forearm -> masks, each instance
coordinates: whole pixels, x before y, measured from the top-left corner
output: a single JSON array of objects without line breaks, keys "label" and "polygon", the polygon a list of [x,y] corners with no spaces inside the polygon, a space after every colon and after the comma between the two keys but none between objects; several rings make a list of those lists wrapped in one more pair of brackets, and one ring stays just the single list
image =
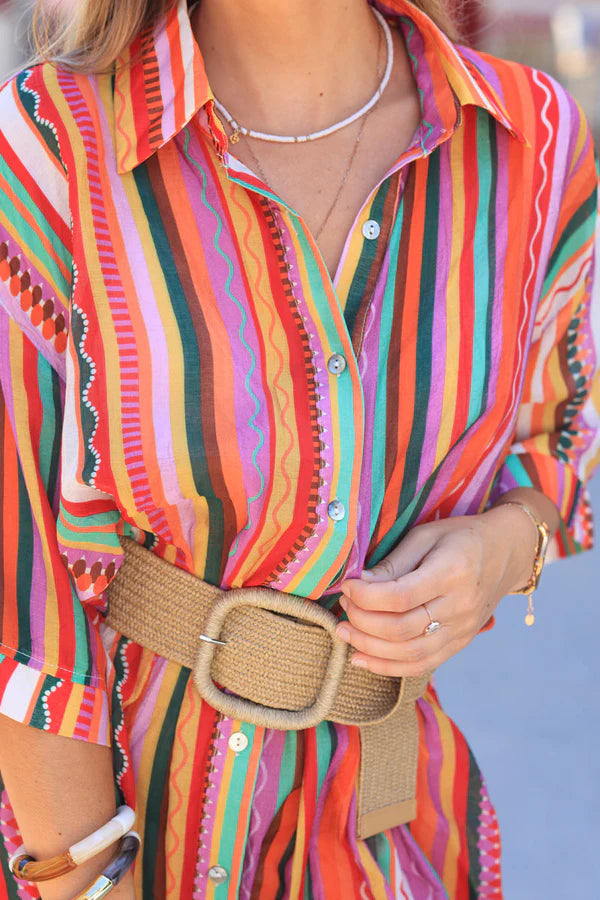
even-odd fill
[{"label": "forearm", "polygon": [[[60,737],[14,722],[0,714],[0,769],[27,851],[36,858],[45,859],[63,853],[70,845],[87,836],[108,821],[116,813],[111,749],[80,741]],[[38,886],[43,900],[66,900],[74,896],[98,875],[115,852],[116,847],[112,847],[66,875]],[[111,899],[134,897],[129,877],[126,882],[111,892]]]}]

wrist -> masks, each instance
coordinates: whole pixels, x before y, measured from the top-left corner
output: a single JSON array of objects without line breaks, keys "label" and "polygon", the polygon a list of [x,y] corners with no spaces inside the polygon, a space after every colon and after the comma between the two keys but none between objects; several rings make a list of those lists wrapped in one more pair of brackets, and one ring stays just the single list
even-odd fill
[{"label": "wrist", "polygon": [[110,861],[114,853],[114,848],[108,848],[93,859],[74,870],[58,878],[35,884],[42,900],[67,900],[74,897],[86,887],[102,870]]},{"label": "wrist", "polygon": [[499,503],[484,513],[488,521],[494,528],[496,545],[500,544],[505,547],[507,552],[500,580],[500,588],[503,596],[517,591],[529,582],[533,571],[537,553],[538,541],[538,532],[536,526],[523,508],[515,504]]}]

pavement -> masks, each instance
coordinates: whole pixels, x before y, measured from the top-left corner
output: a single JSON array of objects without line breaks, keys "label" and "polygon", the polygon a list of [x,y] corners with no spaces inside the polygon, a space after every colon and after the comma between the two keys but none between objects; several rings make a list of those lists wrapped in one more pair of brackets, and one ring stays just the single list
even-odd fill
[{"label": "pavement", "polygon": [[[597,549],[548,565],[535,595],[536,621],[530,629],[523,624],[526,600],[518,595],[504,598],[499,607],[495,629],[483,634],[440,669],[435,679],[444,706],[466,736],[484,773],[499,818],[502,836],[505,900],[600,900],[600,653],[600,536]],[[590,484],[598,536],[600,532],[600,477]]]}]

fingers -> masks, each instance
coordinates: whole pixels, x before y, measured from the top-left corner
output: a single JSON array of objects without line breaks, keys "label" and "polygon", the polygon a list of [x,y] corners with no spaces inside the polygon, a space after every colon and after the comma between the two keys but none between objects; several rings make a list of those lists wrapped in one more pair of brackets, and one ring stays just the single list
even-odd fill
[{"label": "fingers", "polygon": [[455,585],[455,566],[450,554],[442,547],[436,547],[431,551],[418,568],[394,580],[372,582],[361,579],[349,579],[342,583],[341,592],[357,606],[365,610],[403,613],[416,608],[448,591]]},{"label": "fingers", "polygon": [[[399,645],[388,644],[386,647],[384,641],[376,645],[376,640],[364,642],[363,646],[378,647],[384,652],[380,654],[359,649],[351,657],[351,663],[377,674],[393,676],[413,676],[420,677],[434,671],[456,651],[458,647],[454,649],[454,642],[449,642],[441,633],[441,629],[431,635],[418,637]],[[393,657],[389,652],[389,647],[394,647]]]},{"label": "fingers", "polygon": [[394,640],[368,633],[354,626],[350,621],[341,623],[336,630],[339,636],[357,650],[369,656],[411,663],[424,661],[425,656],[441,648],[447,639],[443,627],[429,635],[424,635],[424,630],[429,621],[424,609],[410,614],[415,624],[411,626],[416,629],[416,636],[403,640]]},{"label": "fingers", "polygon": [[[348,579],[342,583],[340,588],[343,594],[361,608],[376,611],[406,612],[455,589],[462,590],[473,575],[474,565],[465,546],[464,535],[448,533],[440,537],[436,530],[436,542],[423,559],[417,568],[392,580],[376,581],[366,580],[363,574],[360,579]],[[424,530],[430,526],[421,526]],[[396,566],[392,560],[390,566]],[[392,559],[393,554],[386,558]]]},{"label": "fingers", "polygon": [[422,635],[399,644],[380,640],[361,633],[353,634],[351,644],[356,649],[351,658],[352,664],[380,675],[399,677],[421,677],[434,672],[439,666],[465,646],[466,642],[451,635],[451,630],[444,626],[430,635]]},{"label": "fingers", "polygon": [[[377,568],[374,578],[347,579],[341,586],[348,620],[337,627],[339,635],[356,650],[351,661],[381,675],[422,675],[433,670],[469,642],[479,629],[482,608],[490,606],[489,595],[493,594],[483,577],[484,543],[474,522],[460,520],[428,523],[415,529]],[[430,622],[428,610],[433,620],[441,622],[441,628],[429,634],[423,633]]]},{"label": "fingers", "polygon": [[431,524],[418,526],[411,530],[398,546],[394,549],[382,560],[377,564],[363,573],[363,579],[371,581],[383,581],[394,580],[412,571],[418,567],[423,559],[439,538],[439,533],[434,524],[432,529]]},{"label": "fingers", "polygon": [[348,616],[349,624],[356,630],[372,636],[381,638],[387,641],[402,642],[422,635],[430,619],[422,605],[402,614],[367,610],[358,606],[346,598],[342,598],[341,604]]}]

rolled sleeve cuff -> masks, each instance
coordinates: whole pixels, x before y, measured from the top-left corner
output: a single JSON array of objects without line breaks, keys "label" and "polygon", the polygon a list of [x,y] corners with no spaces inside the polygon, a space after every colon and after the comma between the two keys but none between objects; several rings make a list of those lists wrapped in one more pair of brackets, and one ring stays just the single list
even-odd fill
[{"label": "rolled sleeve cuff", "polygon": [[0,643],[0,713],[18,722],[55,734],[107,746],[110,744],[110,726],[108,696],[105,688],[86,685],[73,680],[73,675],[64,679],[46,673],[35,667],[34,661],[19,662],[10,655],[4,655],[2,651],[11,652]]},{"label": "rolled sleeve cuff", "polygon": [[498,501],[503,494],[514,488],[527,487],[537,489],[555,503],[561,515],[560,526],[549,543],[546,560],[564,558],[593,548],[593,518],[587,486],[580,480],[573,466],[547,453],[531,452],[515,453],[508,456],[496,476],[489,501],[490,505]]}]

